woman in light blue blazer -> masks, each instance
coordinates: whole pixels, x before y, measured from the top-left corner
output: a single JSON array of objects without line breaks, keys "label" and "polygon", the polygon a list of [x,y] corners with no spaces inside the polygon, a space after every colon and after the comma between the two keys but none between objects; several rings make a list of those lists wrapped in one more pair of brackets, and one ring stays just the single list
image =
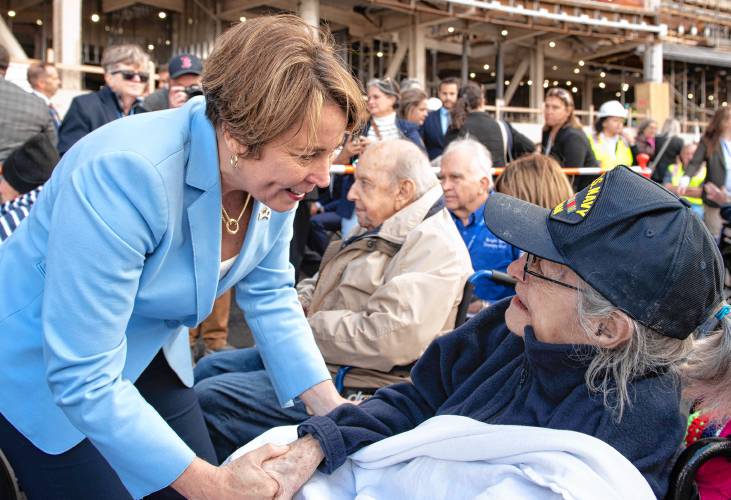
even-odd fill
[{"label": "woman in light blue blazer", "polygon": [[139,115],[110,123],[85,137],[64,156],[27,219],[0,249],[0,388],[0,444],[29,498],[137,498],[158,492],[156,497],[218,498],[272,497],[278,486],[258,465],[285,450],[270,446],[227,466],[215,467],[213,451],[191,386],[193,378],[186,330],[209,316],[215,298],[233,286],[282,405],[299,396],[316,414],[323,414],[343,402],[335,390],[297,299],[288,252],[295,206],[315,186],[327,187],[330,155],[347,131],[359,128],[364,111],[360,88],[336,57],[331,43],[295,16],[277,16],[246,21],[222,35],[207,62],[203,78],[204,95],[177,109]]}]

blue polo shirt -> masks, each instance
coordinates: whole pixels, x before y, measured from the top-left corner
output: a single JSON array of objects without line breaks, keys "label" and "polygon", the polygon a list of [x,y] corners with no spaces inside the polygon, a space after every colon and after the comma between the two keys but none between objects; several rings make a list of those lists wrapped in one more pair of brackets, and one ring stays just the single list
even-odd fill
[{"label": "blue polo shirt", "polygon": [[[455,223],[468,249],[474,270],[495,270],[506,272],[508,265],[520,256],[520,250],[498,238],[488,229],[483,219],[484,203],[474,213],[470,214],[468,224],[464,225],[460,219],[450,212]],[[487,279],[481,279],[477,284],[474,295],[483,300],[493,302],[514,294],[514,288],[501,285]]]}]

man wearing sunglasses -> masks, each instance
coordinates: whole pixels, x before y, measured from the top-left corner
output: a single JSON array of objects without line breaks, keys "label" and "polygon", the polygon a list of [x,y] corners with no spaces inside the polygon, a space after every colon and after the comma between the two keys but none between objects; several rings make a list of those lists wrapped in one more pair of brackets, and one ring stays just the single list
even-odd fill
[{"label": "man wearing sunglasses", "polygon": [[141,48],[135,45],[119,45],[106,48],[102,57],[105,85],[99,91],[74,98],[59,130],[59,141],[58,148],[61,156],[67,151],[80,139],[92,131],[116,119],[145,111],[141,99],[150,76],[148,71],[149,57]]}]

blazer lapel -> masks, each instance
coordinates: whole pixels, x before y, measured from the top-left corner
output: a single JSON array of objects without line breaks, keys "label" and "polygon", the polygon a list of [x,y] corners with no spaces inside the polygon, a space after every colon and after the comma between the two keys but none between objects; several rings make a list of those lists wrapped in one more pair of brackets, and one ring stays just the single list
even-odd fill
[{"label": "blazer lapel", "polygon": [[109,87],[104,87],[102,91],[99,94],[101,103],[102,112],[106,119],[105,123],[113,121],[119,118],[119,106],[114,93]]},{"label": "blazer lapel", "polygon": [[190,198],[190,203],[186,200],[188,220],[192,244],[196,292],[196,325],[204,320],[212,309],[216,294],[220,264],[221,242],[221,197],[216,136],[214,128],[204,115],[205,104],[191,106],[190,151],[187,162],[185,183],[190,187],[186,189],[186,198]]}]

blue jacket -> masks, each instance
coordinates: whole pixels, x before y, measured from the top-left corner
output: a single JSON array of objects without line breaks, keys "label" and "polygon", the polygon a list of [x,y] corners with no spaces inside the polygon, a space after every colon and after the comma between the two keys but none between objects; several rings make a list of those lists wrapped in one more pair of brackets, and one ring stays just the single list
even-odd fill
[{"label": "blue jacket", "polygon": [[[74,97],[59,129],[58,151],[61,155],[65,154],[77,141],[92,131],[123,116],[115,93],[107,87],[103,87],[97,92]],[[145,111],[138,102],[132,109],[131,114],[136,114]]]},{"label": "blue jacket", "polygon": [[421,136],[423,139],[429,159],[432,160],[441,155],[445,146],[445,136],[442,129],[442,124],[441,120],[440,109],[429,112],[420,130]]},{"label": "blue jacket", "polygon": [[172,483],[192,461],[194,453],[139,394],[132,384],[161,348],[172,368],[187,385],[192,385],[193,377],[187,330],[210,315],[215,298],[233,286],[271,377],[281,404],[330,377],[296,296],[293,271],[288,259],[294,212],[265,214],[268,209],[256,201],[242,251],[229,272],[219,281],[221,242],[221,190],[215,129],[206,117],[203,97],[195,98],[181,108],[120,119],[86,136],[62,158],[26,220],[0,249],[0,275],[13,285],[0,288],[0,413],[42,451],[53,454],[65,452],[87,436],[115,470],[135,499]]},{"label": "blue jacket", "polygon": [[678,380],[665,374],[640,378],[631,383],[632,406],[626,407],[620,423],[615,423],[613,413],[605,409],[601,395],[590,394],[584,380],[589,360],[579,361],[576,355],[581,346],[542,343],[536,339],[532,329],[526,328],[525,339],[511,333],[505,325],[504,316],[510,300],[505,298],[450,334],[437,338],[427,349],[411,372],[412,382],[387,386],[359,406],[344,405],[323,417],[313,417],[298,427],[299,435],[312,434],[321,442],[326,458],[321,467],[328,473],[340,466],[348,455],[369,444],[411,429],[434,415],[461,415],[492,424],[521,425],[578,431],[601,439],[616,449],[638,468],[659,498],[664,498],[674,457],[685,432],[685,422],[679,411],[680,397]]}]

